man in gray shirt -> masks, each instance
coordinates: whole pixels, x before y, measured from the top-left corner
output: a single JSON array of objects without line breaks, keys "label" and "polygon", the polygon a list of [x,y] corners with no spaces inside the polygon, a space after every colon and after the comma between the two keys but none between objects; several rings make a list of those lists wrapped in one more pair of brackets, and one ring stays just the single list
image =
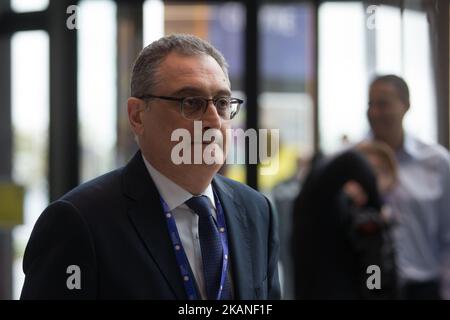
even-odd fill
[{"label": "man in gray shirt", "polygon": [[392,75],[387,75],[376,78],[371,84],[369,95],[368,118],[372,132],[373,139],[385,142],[394,149],[398,163],[399,175],[397,186],[386,200],[396,214],[398,223],[394,230],[394,236],[396,243],[397,262],[402,296],[406,299],[440,299],[444,290],[450,288],[448,275],[449,269],[448,261],[450,250],[450,168],[449,153],[442,146],[426,144],[403,130],[403,119],[410,106],[408,86],[402,78]]}]

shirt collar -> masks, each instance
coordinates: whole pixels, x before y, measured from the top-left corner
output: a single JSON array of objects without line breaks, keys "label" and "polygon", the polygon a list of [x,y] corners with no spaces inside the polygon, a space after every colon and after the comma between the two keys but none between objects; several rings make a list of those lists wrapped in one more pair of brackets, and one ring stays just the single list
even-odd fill
[{"label": "shirt collar", "polygon": [[[396,151],[397,155],[399,152],[405,154],[413,158],[416,158],[420,156],[420,152],[418,142],[418,140],[411,135],[404,131],[403,136],[403,143],[400,149]],[[374,133],[370,131],[367,135],[366,138],[368,140],[373,140],[375,139],[373,134]]]},{"label": "shirt collar", "polygon": [[[184,204],[188,200],[194,196],[183,188],[165,176],[156,169],[147,161],[143,155],[142,156],[145,165],[155,184],[157,189],[161,196],[167,204],[171,211],[176,208]],[[200,194],[206,196],[210,201],[213,207],[216,208],[215,203],[214,196],[211,184],[209,184],[205,190]]]},{"label": "shirt collar", "polygon": [[418,142],[413,136],[404,132],[403,144],[402,149],[405,153],[414,158],[416,158],[420,156],[420,152]]}]

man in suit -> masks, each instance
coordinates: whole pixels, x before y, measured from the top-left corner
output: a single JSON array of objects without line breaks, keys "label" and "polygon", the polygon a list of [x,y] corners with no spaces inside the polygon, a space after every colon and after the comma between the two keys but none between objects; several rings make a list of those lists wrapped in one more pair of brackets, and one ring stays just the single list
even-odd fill
[{"label": "man in suit", "polygon": [[194,121],[201,121],[202,132],[208,131],[217,137],[223,137],[223,144],[195,139],[189,144],[194,151],[199,149],[203,152],[213,144],[215,156],[226,156],[226,130],[230,128],[230,121],[238,111],[242,100],[232,98],[226,63],[221,53],[205,41],[191,35],[173,35],[159,39],[142,50],[134,65],[131,83],[131,96],[128,101],[129,121],[140,150],[126,166],[81,185],[51,204],[42,214],[36,224],[26,249],[23,266],[26,277],[21,298],[30,299],[279,299],[280,293],[277,267],[279,247],[275,214],[268,200],[254,189],[216,174],[221,166],[220,162],[193,164],[185,163],[175,164],[171,150],[179,143],[170,138],[177,128],[194,135]]}]

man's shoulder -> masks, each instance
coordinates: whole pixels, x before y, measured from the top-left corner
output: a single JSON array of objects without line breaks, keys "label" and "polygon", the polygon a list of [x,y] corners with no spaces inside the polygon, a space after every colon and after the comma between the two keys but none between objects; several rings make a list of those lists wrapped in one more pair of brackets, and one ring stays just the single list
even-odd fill
[{"label": "man's shoulder", "polygon": [[423,157],[427,159],[432,159],[438,161],[443,162],[448,164],[450,160],[450,156],[449,151],[439,144],[435,143],[426,142],[416,137],[409,137],[413,142],[414,148],[418,156]]},{"label": "man's shoulder", "polygon": [[111,200],[117,197],[121,193],[121,178],[123,167],[104,174],[81,184],[68,192],[59,199],[60,200],[69,202],[76,206],[86,203],[91,203],[100,202],[106,200]]},{"label": "man's shoulder", "polygon": [[249,186],[243,183],[236,180],[234,180],[219,174],[217,174],[214,178],[218,180],[229,187],[235,190],[238,190],[259,197],[263,196],[260,192]]},{"label": "man's shoulder", "polygon": [[245,205],[246,202],[250,201],[254,203],[258,203],[266,205],[268,200],[263,194],[249,186],[245,184],[240,182],[218,174],[215,177],[216,182],[226,186],[232,193],[234,200],[240,203]]}]

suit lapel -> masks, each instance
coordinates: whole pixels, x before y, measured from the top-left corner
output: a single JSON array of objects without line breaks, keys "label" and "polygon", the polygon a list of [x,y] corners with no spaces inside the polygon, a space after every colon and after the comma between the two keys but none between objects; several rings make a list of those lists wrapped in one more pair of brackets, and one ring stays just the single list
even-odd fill
[{"label": "suit lapel", "polygon": [[141,153],[139,151],[124,169],[123,178],[123,185],[125,194],[131,199],[128,212],[130,218],[139,236],[144,243],[151,256],[174,293],[177,299],[187,299],[184,287],[169,235],[161,203],[160,204],[159,194],[143,162]]},{"label": "suit lapel", "polygon": [[230,245],[232,270],[233,281],[236,295],[236,299],[254,299],[252,264],[251,263],[251,252],[248,226],[244,208],[234,199],[234,190],[225,184],[220,176],[216,176],[213,180],[213,185],[222,204],[226,221],[228,234],[228,241]]}]

